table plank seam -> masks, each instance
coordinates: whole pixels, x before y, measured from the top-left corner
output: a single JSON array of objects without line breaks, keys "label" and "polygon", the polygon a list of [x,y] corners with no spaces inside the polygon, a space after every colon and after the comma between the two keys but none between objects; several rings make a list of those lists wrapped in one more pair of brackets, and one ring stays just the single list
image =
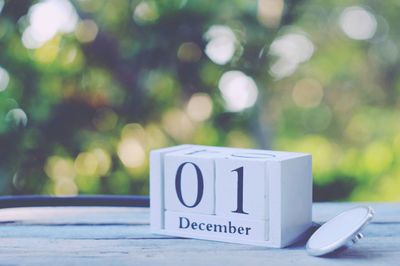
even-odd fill
[{"label": "table plank seam", "polygon": [[0,223],[0,227],[3,226],[149,226],[149,224],[147,223],[34,223],[14,222],[2,222],[4,223]]}]

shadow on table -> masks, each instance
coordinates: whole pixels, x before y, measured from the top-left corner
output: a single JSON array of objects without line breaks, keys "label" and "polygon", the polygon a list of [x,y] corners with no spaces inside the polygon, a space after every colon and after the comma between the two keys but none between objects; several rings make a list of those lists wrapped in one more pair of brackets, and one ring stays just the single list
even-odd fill
[{"label": "shadow on table", "polygon": [[306,244],[308,240],[311,236],[321,225],[314,222],[308,231],[304,233],[303,237],[299,240],[290,246],[289,249],[294,248],[294,249],[301,248],[305,248]]}]

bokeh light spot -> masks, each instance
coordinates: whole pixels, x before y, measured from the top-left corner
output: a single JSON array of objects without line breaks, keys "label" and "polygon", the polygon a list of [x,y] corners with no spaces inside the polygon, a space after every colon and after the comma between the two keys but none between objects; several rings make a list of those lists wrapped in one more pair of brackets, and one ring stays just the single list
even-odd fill
[{"label": "bokeh light spot", "polygon": [[356,40],[366,40],[371,39],[374,35],[376,31],[377,27],[377,22],[374,15],[370,12],[363,8],[359,6],[352,6],[354,7],[349,7],[344,10],[341,14],[339,19],[339,23],[341,28],[346,35],[350,38]]},{"label": "bokeh light spot", "polygon": [[155,3],[151,1],[142,1],[134,8],[133,17],[136,22],[140,24],[142,24],[151,23],[155,21],[159,18],[159,14],[158,9]]},{"label": "bokeh light spot", "polygon": [[83,62],[83,55],[80,49],[79,49],[75,46],[72,45],[66,46],[63,45],[62,49],[60,51],[58,59],[58,62],[67,69],[79,69]]},{"label": "bokeh light spot", "polygon": [[71,179],[75,177],[75,174],[74,163],[69,159],[58,156],[52,156],[48,158],[44,168],[46,175],[55,180],[58,179],[66,178],[70,178]]},{"label": "bokeh light spot", "polygon": [[74,164],[75,168],[77,174],[84,176],[94,176],[99,165],[99,163],[96,156],[93,154],[89,152],[81,152],[77,157]]},{"label": "bokeh light spot", "polygon": [[2,11],[5,3],[4,4],[4,0],[0,0],[0,15]]},{"label": "bokeh light spot", "polygon": [[192,120],[197,121],[202,121],[207,120],[210,116],[212,112],[213,107],[212,105],[212,101],[209,95],[205,93],[195,93],[197,94],[193,94],[188,103],[186,109],[187,113]]},{"label": "bokeh light spot", "polygon": [[112,165],[112,161],[110,155],[104,150],[100,148],[97,148],[93,150],[92,153],[97,159],[98,164],[97,167],[97,174],[102,175],[103,175],[107,174],[110,169]]},{"label": "bokeh light spot", "polygon": [[216,64],[223,65],[229,62],[232,58],[235,52],[235,48],[237,41],[236,37],[234,33],[228,26],[220,25],[215,25],[210,27],[208,31],[206,32],[204,37],[208,42],[206,46],[205,51],[206,55]]},{"label": "bokeh light spot", "polygon": [[78,194],[78,188],[76,184],[73,179],[67,178],[60,178],[55,181],[55,185],[54,190],[55,195],[60,196],[74,196]]},{"label": "bokeh light spot", "polygon": [[75,30],[75,35],[79,42],[85,43],[92,42],[96,37],[98,33],[98,26],[93,20],[87,19],[80,22],[79,22]]},{"label": "bokeh light spot", "polygon": [[254,105],[257,99],[258,95],[258,90],[256,85],[253,79],[240,71],[228,71],[223,74],[219,81],[219,88],[225,101],[225,106],[227,110],[234,112],[238,112],[250,107]]},{"label": "bokeh light spot", "polygon": [[142,165],[145,161],[145,152],[142,146],[139,141],[138,141],[134,138],[123,138],[118,145],[117,150],[118,155],[120,159],[125,166],[129,168],[134,168],[142,166]]},{"label": "bokeh light spot", "polygon": [[191,121],[186,113],[179,109],[169,109],[163,116],[162,119],[162,124],[167,133],[173,137],[183,142],[188,141],[194,133],[194,129],[193,122]]},{"label": "bokeh light spot", "polygon": [[269,53],[272,55],[277,57],[277,59],[272,65],[270,71],[273,76],[277,79],[280,79],[289,76],[294,73],[297,69],[300,63],[304,63],[310,59],[314,52],[314,46],[310,39],[305,36],[305,35],[297,33],[289,33],[278,38],[271,44]]},{"label": "bokeh light spot", "polygon": [[275,28],[279,25],[284,7],[284,1],[282,0],[258,0],[258,7],[257,11],[258,19],[260,22],[269,28]]},{"label": "bokeh light spot", "polygon": [[31,49],[38,48],[51,39],[58,33],[68,33],[73,31],[78,21],[78,16],[76,11],[72,4],[67,0],[44,0],[34,5],[30,8],[28,13],[29,25],[22,34],[22,41],[25,47]]},{"label": "bokeh light spot", "polygon": [[57,57],[58,53],[59,53],[60,39],[59,37],[56,37],[51,40],[47,42],[39,48],[35,50],[34,55],[36,60],[41,63],[46,64],[52,63]]},{"label": "bokeh light spot", "polygon": [[159,125],[154,123],[150,123],[145,127],[145,131],[149,150],[150,149],[154,149],[157,148],[164,147],[168,142],[167,138],[164,133],[161,129]]},{"label": "bokeh light spot", "polygon": [[8,73],[4,68],[0,67],[0,92],[5,90],[7,88],[9,81],[9,75]]},{"label": "bokeh light spot", "polygon": [[141,124],[137,123],[129,123],[131,124],[126,124],[123,128],[121,132],[121,137],[122,139],[127,138],[133,138],[137,140],[141,143],[144,144],[146,141],[147,136],[145,131]]},{"label": "bokeh light spot", "polygon": [[15,108],[11,110],[6,114],[6,121],[12,124],[15,128],[19,128],[24,127],[26,126],[28,122],[28,118],[25,112],[20,108]]}]

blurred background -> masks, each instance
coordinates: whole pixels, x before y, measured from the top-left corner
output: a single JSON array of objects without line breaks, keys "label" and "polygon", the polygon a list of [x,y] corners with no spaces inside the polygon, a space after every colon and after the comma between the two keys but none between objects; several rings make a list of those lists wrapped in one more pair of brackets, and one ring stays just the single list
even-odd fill
[{"label": "blurred background", "polygon": [[149,150],[184,143],[308,152],[313,154],[314,200],[392,201],[400,200],[400,61],[399,56],[400,26],[398,1],[340,1],[226,0],[222,1],[200,0],[137,1],[76,0],[10,1],[0,0],[0,195],[37,194],[64,195],[89,194],[148,194]]}]

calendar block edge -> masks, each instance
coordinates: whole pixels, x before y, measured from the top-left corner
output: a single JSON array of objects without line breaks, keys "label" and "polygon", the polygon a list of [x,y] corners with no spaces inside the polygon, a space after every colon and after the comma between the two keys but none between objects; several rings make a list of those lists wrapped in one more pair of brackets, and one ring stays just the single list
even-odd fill
[{"label": "calendar block edge", "polygon": [[282,246],[287,246],[296,242],[308,231],[312,224],[312,156],[309,154],[303,154],[302,156],[294,157],[280,162],[280,196],[280,236],[279,240]]}]

